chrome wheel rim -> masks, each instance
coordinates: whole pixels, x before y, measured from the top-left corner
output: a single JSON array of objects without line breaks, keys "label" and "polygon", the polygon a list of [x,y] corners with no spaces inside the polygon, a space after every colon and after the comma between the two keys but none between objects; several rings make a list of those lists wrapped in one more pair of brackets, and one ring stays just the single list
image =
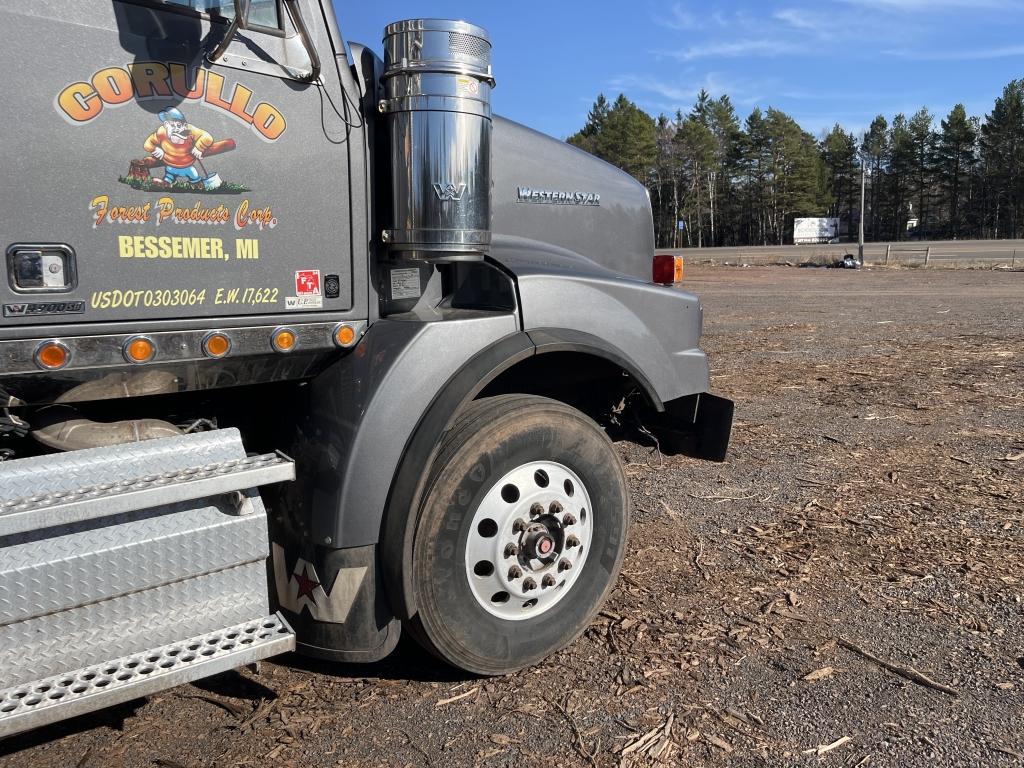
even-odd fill
[{"label": "chrome wheel rim", "polygon": [[474,597],[487,612],[502,619],[517,621],[533,618],[548,611],[569,593],[579,576],[589,553],[593,528],[593,511],[587,490],[577,474],[563,465],[548,460],[525,463],[507,473],[489,489],[476,511],[469,531],[465,559],[466,575]]}]

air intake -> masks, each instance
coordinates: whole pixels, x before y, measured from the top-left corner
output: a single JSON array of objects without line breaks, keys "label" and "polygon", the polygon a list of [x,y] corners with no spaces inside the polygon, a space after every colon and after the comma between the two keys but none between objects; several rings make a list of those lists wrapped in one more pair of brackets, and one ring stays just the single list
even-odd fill
[{"label": "air intake", "polygon": [[494,85],[490,62],[491,46],[486,30],[465,22],[429,19],[396,22],[385,29],[385,98],[379,106],[388,119],[393,177],[391,226],[382,235],[391,252],[401,252],[404,257],[434,261],[459,261],[483,259],[491,242],[491,117],[490,92]]}]

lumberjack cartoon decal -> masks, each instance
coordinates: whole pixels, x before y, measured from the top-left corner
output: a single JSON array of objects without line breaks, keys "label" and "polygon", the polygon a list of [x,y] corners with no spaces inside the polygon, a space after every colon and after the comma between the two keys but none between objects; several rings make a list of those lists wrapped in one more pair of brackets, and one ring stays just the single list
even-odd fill
[{"label": "lumberjack cartoon decal", "polygon": [[158,113],[162,125],[145,140],[144,147],[157,161],[163,161],[166,170],[162,182],[172,186],[176,180],[181,179],[195,184],[203,180],[210,180],[210,186],[219,186],[219,177],[206,175],[204,167],[202,177],[196,167],[196,162],[201,164],[204,153],[210,148],[214,141],[212,135],[206,131],[189,124],[180,110],[172,107]]},{"label": "lumberjack cartoon decal", "polygon": [[191,114],[194,108],[201,107],[229,117],[264,142],[273,145],[287,132],[286,117],[273,103],[260,99],[254,91],[240,82],[232,82],[217,72],[179,62],[137,61],[123,67],[107,66],[78,82],[68,84],[55,96],[54,105],[58,114],[71,126],[84,126],[119,106],[134,100],[139,103],[152,102],[165,107],[159,113],[160,124],[144,143],[145,157],[131,160],[127,175],[120,176],[119,180],[137,190],[151,192],[168,190],[220,194],[236,194],[249,191],[247,187],[222,180],[218,173],[208,173],[204,165],[209,157],[236,149],[235,139],[227,138],[218,140],[208,131],[189,123],[182,109]]},{"label": "lumberjack cartoon decal", "polygon": [[[160,125],[144,142],[143,147],[150,156],[131,162],[128,177],[121,180],[139,189],[154,189],[175,187],[192,191],[207,191],[238,192],[246,190],[238,185],[225,185],[219,174],[207,172],[203,161],[206,157],[233,150],[236,146],[233,139],[215,141],[210,132],[189,123],[182,112],[177,107],[168,107],[159,113]],[[163,176],[151,176],[150,170],[163,168]]]}]

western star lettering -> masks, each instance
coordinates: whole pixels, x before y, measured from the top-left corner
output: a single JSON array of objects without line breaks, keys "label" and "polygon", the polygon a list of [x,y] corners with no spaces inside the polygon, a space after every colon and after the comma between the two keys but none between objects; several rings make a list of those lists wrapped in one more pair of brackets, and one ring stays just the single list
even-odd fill
[{"label": "western star lettering", "polygon": [[528,187],[517,187],[517,202],[524,203],[559,205],[589,206],[594,207],[600,206],[601,196],[598,194],[579,191],[567,191],[535,189]]}]

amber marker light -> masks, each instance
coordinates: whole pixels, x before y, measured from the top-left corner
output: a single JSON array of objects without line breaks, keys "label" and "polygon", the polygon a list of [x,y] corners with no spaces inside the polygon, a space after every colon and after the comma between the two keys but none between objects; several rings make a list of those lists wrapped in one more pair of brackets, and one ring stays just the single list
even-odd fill
[{"label": "amber marker light", "polygon": [[42,342],[37,348],[34,355],[36,364],[41,368],[47,370],[58,370],[65,367],[70,360],[71,355],[69,350],[63,343],[53,340]]},{"label": "amber marker light", "polygon": [[232,345],[231,339],[224,333],[215,331],[207,334],[202,343],[204,353],[211,358],[223,358],[231,351]]},{"label": "amber marker light", "polygon": [[345,324],[340,324],[335,328],[333,337],[337,346],[345,348],[351,347],[356,341],[356,331],[352,326]]},{"label": "amber marker light", "polygon": [[146,363],[152,360],[156,353],[156,347],[154,342],[150,338],[143,336],[135,336],[130,338],[124,343],[123,350],[124,357],[128,362],[138,364]]},{"label": "amber marker light", "polygon": [[282,327],[274,330],[271,341],[273,348],[278,352],[287,353],[293,351],[297,345],[298,341],[295,331],[286,327]]}]

